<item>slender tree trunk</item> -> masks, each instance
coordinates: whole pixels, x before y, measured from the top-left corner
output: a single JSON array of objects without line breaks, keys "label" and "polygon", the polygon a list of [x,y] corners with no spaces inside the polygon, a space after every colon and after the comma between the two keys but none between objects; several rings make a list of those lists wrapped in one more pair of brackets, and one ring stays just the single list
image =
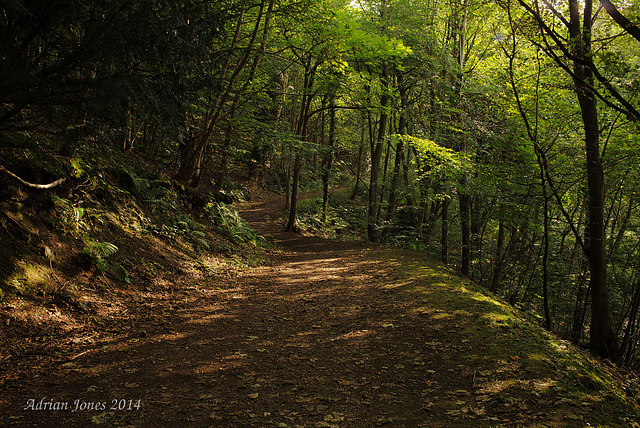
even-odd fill
[{"label": "slender tree trunk", "polygon": [[377,223],[378,203],[379,183],[381,163],[384,145],[383,143],[386,132],[388,117],[386,110],[389,100],[389,96],[387,92],[388,84],[388,72],[386,64],[382,69],[381,79],[383,88],[383,93],[380,98],[381,109],[379,121],[378,134],[375,142],[371,148],[371,172],[369,190],[368,219],[368,240],[374,243],[377,239]]},{"label": "slender tree trunk", "polygon": [[[466,192],[465,186],[468,180],[464,175],[459,186],[458,194],[460,209],[461,233],[462,244],[461,253],[461,273],[465,276],[470,276],[471,248],[471,232],[470,227],[471,217],[471,198]],[[462,88],[464,81],[465,55],[468,8],[468,0],[464,0],[463,8],[462,12],[463,16],[458,28],[458,59],[459,73],[457,77],[456,88],[455,92],[459,102],[461,99]],[[465,135],[462,135],[459,149],[462,153],[467,151],[467,147],[465,139]],[[464,117],[460,114],[461,129],[464,129]]]},{"label": "slender tree trunk", "polygon": [[323,193],[322,216],[323,224],[326,220],[326,215],[328,202],[329,180],[333,163],[335,139],[335,102],[332,95],[332,98],[330,107],[329,130],[329,137],[328,146],[322,164],[322,171]]},{"label": "slender tree trunk", "polygon": [[[413,195],[410,191],[406,191],[406,202],[409,208],[410,221],[413,228],[418,229],[420,225],[418,220],[416,203]],[[403,171],[403,181],[406,189],[410,189],[409,177],[409,173],[412,151],[411,146],[407,146],[407,154],[405,158],[404,166]]]},{"label": "slender tree trunk", "polygon": [[389,191],[389,195],[387,211],[387,221],[391,222],[395,216],[396,206],[396,196],[398,188],[399,179],[400,173],[401,168],[404,163],[404,143],[402,139],[399,139],[396,145],[395,152],[395,158],[394,169],[392,175]]},{"label": "slender tree trunk", "polygon": [[242,95],[245,93],[249,85],[252,84],[260,61],[265,51],[274,4],[275,0],[269,0],[269,2],[265,16],[263,33],[261,43],[258,51],[253,60],[248,76],[243,85],[242,89],[237,91],[235,95],[229,116],[229,124],[225,133],[225,137],[223,145],[221,149],[221,160],[217,178],[214,187],[215,192],[220,191],[225,180],[228,174],[228,165],[229,151],[232,139],[232,133],[235,126],[235,119],[239,106]]},{"label": "slender tree trunk", "polygon": [[470,198],[469,196],[459,192],[458,196],[460,205],[461,229],[462,244],[461,255],[461,273],[466,276],[469,276],[470,272],[471,244],[470,219]]},{"label": "slender tree trunk", "polygon": [[[395,160],[393,173],[390,185],[387,212],[387,221],[391,222],[394,217],[396,209],[396,194],[399,181],[400,171],[404,163],[404,142],[401,137],[396,144],[395,153]],[[404,84],[404,79],[402,73],[398,71],[397,76],[398,89],[400,96],[400,114],[398,128],[398,134],[403,136],[406,132],[406,114],[405,110],[407,105],[407,97],[408,91]]]},{"label": "slender tree trunk", "polygon": [[[224,83],[228,66],[228,61],[224,64],[221,74],[221,80],[225,87],[218,95],[206,115],[202,132],[189,146],[181,150],[181,163],[176,178],[181,181],[188,183],[194,187],[198,185],[210,137],[216,129],[223,111],[235,84],[237,78],[248,62],[262,21],[266,0],[263,0],[260,4],[257,18],[249,42],[228,81]],[[239,39],[246,9],[246,2],[243,2],[230,48],[231,52],[234,50]]]},{"label": "slender tree trunk", "polygon": [[534,144],[534,148],[539,168],[539,176],[541,185],[543,200],[543,251],[542,270],[543,306],[545,318],[545,326],[547,330],[551,330],[551,317],[549,305],[548,280],[548,267],[549,245],[549,200],[546,177],[547,169],[546,153],[541,148],[536,137]]},{"label": "slender tree trunk", "polygon": [[501,220],[498,227],[498,237],[495,256],[494,259],[494,264],[489,291],[494,292],[496,291],[500,283],[501,272],[503,263],[502,262],[504,243],[504,224]]},{"label": "slender tree trunk", "polygon": [[585,0],[584,7],[582,29],[579,8],[580,0],[569,0],[570,21],[569,26],[570,41],[575,58],[574,65],[574,85],[581,111],[585,134],[586,163],[588,195],[588,238],[587,255],[590,271],[591,308],[590,347],[594,353],[606,358],[615,357],[618,347],[618,341],[611,323],[607,274],[604,205],[604,176],[600,151],[600,132],[598,122],[598,113],[595,95],[591,89],[594,81],[593,74],[589,66],[591,59],[591,44],[592,0]]},{"label": "slender tree trunk", "polygon": [[356,178],[353,191],[350,197],[350,200],[354,201],[357,197],[359,190],[359,186],[361,179],[362,157],[364,149],[365,131],[364,120],[363,116],[363,122],[361,128],[361,138],[358,152],[356,170]]},{"label": "slender tree trunk", "polygon": [[292,154],[289,152],[286,166],[285,181],[285,203],[284,210],[290,210],[291,195],[290,191],[291,185],[292,161],[293,161]]},{"label": "slender tree trunk", "polygon": [[449,224],[449,211],[450,199],[446,197],[443,201],[442,212],[442,218],[441,241],[441,259],[442,263],[447,264],[449,263],[449,240],[448,236]]},{"label": "slender tree trunk", "polygon": [[632,348],[631,343],[634,331],[636,327],[636,323],[638,312],[640,305],[640,283],[636,282],[636,289],[634,293],[630,307],[629,316],[625,330],[624,336],[621,344],[617,362],[620,364],[629,364]]},{"label": "slender tree trunk", "polygon": [[288,222],[286,227],[286,231],[291,232],[296,232],[295,223],[296,223],[297,211],[298,195],[299,183],[301,168],[301,161],[300,156],[301,156],[298,152],[295,157],[295,161],[293,175],[293,179],[291,195],[291,203],[289,213]]},{"label": "slender tree trunk", "polygon": [[225,134],[224,140],[223,144],[221,148],[221,157],[218,177],[217,178],[214,184],[213,192],[218,192],[221,190],[228,173],[228,165],[229,149],[231,145],[233,131],[234,127],[235,109],[232,112],[232,117],[230,117],[231,121],[227,127]]},{"label": "slender tree trunk", "polygon": [[548,202],[546,183],[544,180],[544,173],[541,172],[542,185],[543,189],[544,207],[543,206],[544,214],[544,222],[543,227],[544,231],[543,236],[544,243],[543,254],[543,303],[545,318],[545,326],[547,330],[551,330],[552,325],[549,305],[548,278],[548,267],[549,245],[549,223]]},{"label": "slender tree trunk", "polygon": [[388,168],[389,160],[392,147],[392,142],[388,140],[386,147],[386,151],[384,157],[384,166],[382,170],[383,171],[383,175],[381,179],[381,185],[380,189],[379,202],[377,208],[376,218],[376,222],[380,222],[379,221],[381,217],[381,212],[384,201],[384,196],[386,188]]},{"label": "slender tree trunk", "polygon": [[133,146],[132,131],[132,120],[131,101],[127,99],[127,108],[124,113],[123,124],[123,142],[122,149],[123,153],[128,153],[132,150]]},{"label": "slender tree trunk", "polygon": [[586,266],[582,271],[579,277],[574,308],[571,335],[572,343],[579,344],[582,335],[585,317],[588,306],[587,304],[588,300],[588,290],[585,286],[586,278]]},{"label": "slender tree trunk", "polygon": [[[308,122],[310,117],[310,107],[313,99],[313,95],[311,91],[314,85],[315,75],[321,61],[312,66],[312,59],[310,56],[305,64],[305,70],[303,88],[303,95],[300,107],[299,115],[296,127],[296,135],[298,135],[301,141],[305,141],[307,137]],[[292,188],[288,222],[286,230],[294,233],[297,214],[298,196],[299,183],[302,166],[302,148],[295,148],[295,157]]]}]

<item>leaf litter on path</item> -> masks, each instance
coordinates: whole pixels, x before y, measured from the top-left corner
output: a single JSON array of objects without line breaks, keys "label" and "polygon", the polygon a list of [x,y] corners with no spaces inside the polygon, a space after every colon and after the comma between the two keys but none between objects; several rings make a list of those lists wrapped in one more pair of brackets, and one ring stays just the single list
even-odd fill
[{"label": "leaf litter on path", "polygon": [[[565,370],[569,365],[593,368],[587,355],[557,353],[550,339],[505,306],[480,294],[468,283],[418,253],[328,240],[280,232],[264,219],[267,214],[274,219],[282,201],[271,201],[253,207],[247,219],[275,238],[281,250],[270,252],[266,264],[240,273],[233,280],[233,291],[217,277],[203,277],[207,282],[194,287],[193,279],[176,276],[170,295],[147,291],[140,303],[158,301],[122,318],[122,326],[106,343],[95,336],[96,350],[76,357],[72,365],[58,366],[65,376],[42,368],[11,400],[0,395],[7,426],[32,425],[42,420],[42,415],[21,411],[28,398],[47,397],[58,400],[141,400],[141,410],[46,414],[50,422],[57,425],[105,423],[114,426],[173,426],[187,422],[200,426],[245,427],[357,427],[380,426],[406,427],[581,426],[588,424],[618,426],[636,421],[637,413],[599,372],[590,389],[580,389],[576,381],[586,375]],[[123,328],[144,324],[144,334],[131,341],[131,332],[141,330]],[[544,363],[552,355],[554,366]]]}]

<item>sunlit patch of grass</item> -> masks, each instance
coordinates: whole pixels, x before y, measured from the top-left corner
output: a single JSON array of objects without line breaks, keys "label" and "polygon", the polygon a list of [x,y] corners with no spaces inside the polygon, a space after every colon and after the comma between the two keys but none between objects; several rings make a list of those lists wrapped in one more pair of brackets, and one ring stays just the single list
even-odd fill
[{"label": "sunlit patch of grass", "polygon": [[437,313],[431,316],[431,319],[437,320],[441,320],[446,319],[453,318],[453,315],[445,312],[439,312],[441,313]]},{"label": "sunlit patch of grass", "polygon": [[486,303],[497,306],[501,307],[505,307],[506,305],[486,295],[479,293],[474,293],[471,297],[472,299],[477,301],[479,302]]},{"label": "sunlit patch of grass", "polygon": [[490,313],[483,314],[481,318],[485,320],[490,327],[511,327],[514,323],[513,316],[509,314],[501,313],[490,312]]},{"label": "sunlit patch of grass", "polygon": [[[412,295],[416,305],[409,313],[425,316],[425,322],[442,324],[443,330],[456,329],[456,342],[468,344],[468,350],[451,356],[462,364],[479,367],[478,372],[487,376],[478,375],[473,384],[479,393],[498,397],[531,399],[553,409],[579,417],[586,411],[590,425],[609,426],[610,415],[628,415],[631,421],[638,413],[639,407],[626,397],[620,382],[615,380],[612,373],[586,352],[544,330],[539,321],[504,302],[492,297],[487,291],[458,276],[447,268],[417,253],[392,249],[374,249],[370,257],[387,260],[395,266],[396,284],[404,284],[401,290]],[[437,338],[444,345],[446,339]],[[567,402],[558,403],[561,398]]]},{"label": "sunlit patch of grass", "polygon": [[520,385],[519,380],[512,378],[511,379],[495,380],[490,380],[483,382],[481,387],[477,390],[479,394],[487,394],[494,395],[511,389]]}]

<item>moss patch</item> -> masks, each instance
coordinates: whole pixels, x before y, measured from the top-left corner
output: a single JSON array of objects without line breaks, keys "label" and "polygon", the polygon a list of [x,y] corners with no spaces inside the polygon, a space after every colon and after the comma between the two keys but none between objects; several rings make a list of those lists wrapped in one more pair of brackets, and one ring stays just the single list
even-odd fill
[{"label": "moss patch", "polygon": [[[532,318],[492,296],[485,290],[460,277],[450,270],[416,252],[385,248],[375,248],[366,254],[369,259],[388,260],[393,267],[394,282],[417,303],[414,312],[426,317],[430,326],[436,325],[443,336],[437,341],[443,349],[450,343],[455,344],[457,352],[451,352],[450,358],[462,367],[470,367],[473,372],[473,388],[486,408],[498,411],[502,408],[517,406],[524,415],[535,413],[545,409],[549,412],[560,412],[556,420],[564,421],[559,426],[622,426],[637,419],[640,407],[633,393],[624,387],[626,380],[621,372],[607,362],[600,361],[587,352],[547,332]],[[538,426],[550,426],[542,423]]]}]

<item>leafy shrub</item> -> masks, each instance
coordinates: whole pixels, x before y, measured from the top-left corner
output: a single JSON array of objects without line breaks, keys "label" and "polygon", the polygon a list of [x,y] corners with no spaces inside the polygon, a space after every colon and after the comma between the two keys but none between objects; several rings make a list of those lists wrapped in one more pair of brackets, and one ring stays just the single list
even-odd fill
[{"label": "leafy shrub", "polygon": [[112,255],[118,251],[118,247],[112,243],[93,240],[86,240],[83,252],[91,258],[97,268],[101,271],[110,273],[123,282],[130,283],[128,275],[125,269],[119,264],[109,261],[108,257]]},{"label": "leafy shrub", "polygon": [[208,215],[213,219],[220,230],[231,238],[236,241],[250,243],[258,245],[262,238],[258,234],[255,230],[251,228],[248,224],[236,211],[225,204],[212,202],[207,205],[205,209]]}]

